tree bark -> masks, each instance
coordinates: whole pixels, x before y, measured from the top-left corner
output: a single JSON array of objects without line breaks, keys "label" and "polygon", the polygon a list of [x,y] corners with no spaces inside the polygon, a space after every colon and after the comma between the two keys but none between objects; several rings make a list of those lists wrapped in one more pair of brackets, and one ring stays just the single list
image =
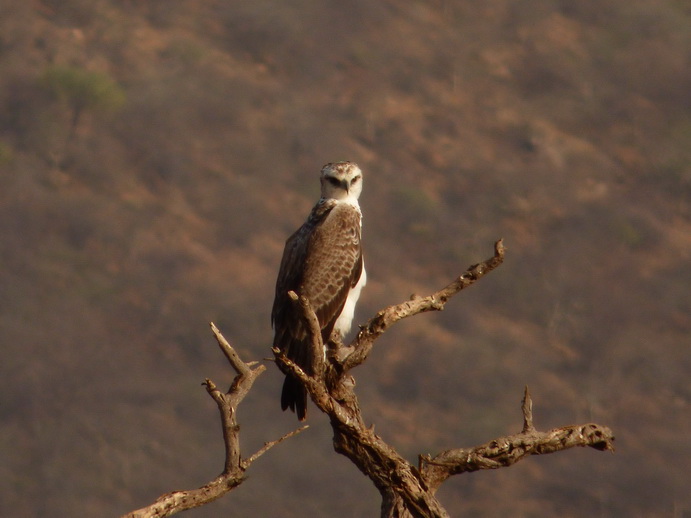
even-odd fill
[{"label": "tree bark", "polygon": [[[471,266],[460,276],[444,288],[426,297],[414,296],[408,301],[381,310],[361,328],[355,339],[348,346],[330,340],[326,360],[318,321],[307,299],[291,292],[290,296],[298,306],[310,335],[316,369],[309,376],[278,349],[273,349],[276,362],[283,372],[292,374],[305,386],[312,400],[321,411],[328,415],[334,433],[333,442],[335,451],[347,457],[374,483],[382,497],[381,516],[385,518],[445,518],[449,515],[434,495],[441,484],[451,476],[480,470],[507,467],[531,455],[553,453],[576,447],[591,447],[601,451],[613,451],[614,436],[608,427],[593,423],[567,426],[541,432],[534,428],[531,397],[526,386],[522,402],[523,424],[521,432],[492,440],[480,446],[447,450],[434,455],[419,455],[417,467],[408,462],[390,445],[365,424],[354,389],[355,383],[349,372],[366,360],[376,341],[384,332],[401,319],[429,311],[442,311],[448,300],[502,264],[504,256],[504,248],[501,240],[495,243],[493,258]],[[254,461],[273,446],[306,428],[301,428],[269,443],[244,461],[240,455],[239,428],[236,418],[237,408],[265,366],[243,362],[215,326],[211,324],[218,345],[237,374],[227,392],[221,392],[209,378],[203,383],[219,409],[226,453],[223,472],[209,483],[197,489],[167,493],[148,506],[125,515],[121,518],[145,518],[169,516],[177,512],[201,506],[222,497],[245,480],[245,472]]]},{"label": "tree bark", "polygon": [[[460,276],[444,288],[426,297],[415,296],[408,301],[381,310],[363,326],[355,339],[348,345],[329,342],[327,362],[313,375],[308,375],[278,350],[274,349],[276,361],[283,371],[292,372],[304,385],[317,407],[329,416],[334,435],[334,450],[349,458],[376,486],[382,497],[381,516],[387,518],[435,518],[448,517],[448,513],[434,496],[438,488],[449,476],[484,469],[494,469],[508,466],[528,456],[555,452],[578,446],[588,446],[601,450],[613,450],[614,436],[609,428],[595,424],[569,426],[544,432],[535,431],[532,421],[532,402],[526,386],[522,407],[524,419],[523,430],[518,434],[498,438],[476,448],[447,450],[434,456],[419,456],[419,467],[412,466],[395,449],[374,433],[373,427],[366,427],[354,390],[354,382],[349,372],[366,360],[376,341],[384,332],[401,319],[429,311],[442,311],[448,300],[502,264],[504,257],[503,243],[500,239],[495,244],[493,257],[470,267]],[[311,336],[315,357],[321,357],[323,346],[317,320],[307,299],[291,293],[294,302],[298,304]]]},{"label": "tree bark", "polygon": [[263,364],[255,366],[256,362],[244,363],[212,322],[211,327],[220,348],[237,374],[227,392],[222,392],[208,377],[203,383],[207,391],[217,404],[221,418],[221,424],[226,453],[223,472],[207,484],[197,489],[170,492],[161,496],[152,504],[124,515],[120,518],[161,518],[186,510],[202,506],[220,498],[245,481],[245,472],[254,461],[275,445],[307,428],[306,426],[289,433],[274,441],[269,442],[248,458],[243,460],[240,453],[239,436],[239,426],[236,419],[237,407],[252,387],[256,378],[267,369]]}]

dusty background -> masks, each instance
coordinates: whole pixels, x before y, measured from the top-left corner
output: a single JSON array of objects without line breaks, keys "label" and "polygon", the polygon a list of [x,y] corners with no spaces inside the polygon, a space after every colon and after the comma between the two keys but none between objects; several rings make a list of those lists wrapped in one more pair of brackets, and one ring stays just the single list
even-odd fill
[{"label": "dusty background", "polygon": [[[454,446],[471,446],[521,429],[520,400],[525,383],[532,388],[537,426],[544,428],[595,420],[616,430],[618,451],[613,455],[581,450],[527,460],[509,469],[457,477],[445,484],[440,497],[453,516],[691,517],[688,471],[691,464],[691,10],[684,0],[596,0],[311,2],[188,0],[0,0],[0,515],[17,517],[114,516],[149,502],[165,491],[199,486],[220,472],[223,461],[216,407],[199,383],[207,376],[224,385],[231,375],[207,328],[214,320],[247,360],[269,357],[272,292],[284,239],[301,223],[318,196],[318,171],[324,162],[351,159],[365,170],[364,233],[369,280],[356,317],[362,321],[384,305],[438,289],[473,263],[490,256],[494,240],[503,236],[508,250],[505,264],[438,314],[402,322],[379,342],[371,360],[357,372],[362,407],[379,433],[409,457]],[[252,467],[248,481],[222,501],[184,516],[378,516],[379,494],[348,461],[331,452],[329,426],[312,408],[309,431],[274,449]],[[281,376],[272,365],[240,409],[245,454],[296,426],[293,415],[279,412]]]}]

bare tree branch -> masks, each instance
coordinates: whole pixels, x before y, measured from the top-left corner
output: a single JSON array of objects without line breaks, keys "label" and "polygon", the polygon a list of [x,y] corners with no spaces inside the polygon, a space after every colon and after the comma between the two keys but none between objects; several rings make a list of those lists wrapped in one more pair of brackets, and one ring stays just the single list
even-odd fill
[{"label": "bare tree branch", "polygon": [[[529,455],[550,453],[578,446],[589,446],[602,450],[612,450],[614,437],[608,428],[595,424],[570,426],[539,433],[534,429],[532,417],[532,403],[527,387],[522,401],[523,429],[520,434],[499,438],[477,448],[448,450],[433,457],[421,455],[418,468],[411,465],[369,427],[365,425],[354,390],[354,382],[348,371],[366,361],[376,339],[394,324],[404,318],[428,311],[441,311],[449,299],[503,263],[504,255],[503,242],[499,240],[495,244],[493,257],[473,266],[447,286],[426,297],[415,297],[408,301],[381,310],[361,328],[360,332],[350,345],[328,344],[337,349],[325,366],[325,377],[308,375],[277,349],[273,349],[276,361],[284,372],[290,372],[302,382],[316,406],[329,416],[334,433],[334,450],[349,458],[376,486],[382,496],[381,517],[443,518],[449,516],[436,498],[435,493],[441,483],[451,475],[482,469],[491,469],[508,466]],[[306,300],[299,299],[296,294],[294,300],[300,304],[301,317],[307,324],[315,352],[324,350],[316,317]]]},{"label": "bare tree branch", "polygon": [[531,432],[535,430],[533,423],[532,408],[532,400],[530,397],[528,386],[526,384],[524,392],[524,396],[522,400],[522,411],[524,420],[523,421],[523,433],[527,433]]},{"label": "bare tree branch", "polygon": [[464,289],[470,286],[503,263],[505,250],[502,239],[495,243],[493,257],[481,263],[470,266],[464,273],[448,285],[435,293],[425,297],[414,297],[410,300],[381,310],[363,326],[354,341],[350,344],[349,353],[342,362],[342,370],[346,372],[365,361],[375,342],[383,333],[395,323],[402,319],[428,311],[442,311],[447,301]]},{"label": "bare tree branch", "polygon": [[263,447],[246,459],[241,462],[244,469],[246,469],[257,459],[265,453],[270,449],[281,442],[300,433],[310,427],[307,425],[301,426],[302,427],[287,433],[282,436],[278,439],[265,443]]},{"label": "bare tree branch", "polygon": [[245,363],[212,322],[211,328],[220,348],[237,374],[228,391],[224,393],[208,378],[203,383],[207,391],[217,404],[220,414],[226,454],[223,473],[207,484],[197,489],[170,492],[161,496],[153,503],[145,507],[126,514],[121,518],[161,518],[186,510],[201,506],[218,499],[242,483],[245,478],[244,473],[254,461],[275,445],[307,428],[306,426],[291,432],[276,440],[267,443],[259,450],[245,460],[241,457],[239,441],[239,426],[236,419],[237,407],[247,394],[258,376],[266,370],[265,365],[256,365],[256,362]]},{"label": "bare tree branch", "polygon": [[[532,402],[527,386],[522,401],[523,425],[521,433],[498,438],[473,448],[447,450],[435,455],[419,456],[416,468],[365,424],[354,389],[355,383],[349,371],[366,360],[376,340],[394,324],[404,318],[425,312],[443,310],[448,300],[503,263],[505,249],[500,239],[495,244],[493,257],[472,267],[444,288],[426,297],[414,297],[408,301],[383,309],[362,327],[356,338],[347,347],[330,339],[328,361],[324,361],[324,349],[319,322],[308,300],[291,291],[289,295],[298,308],[310,338],[312,348],[314,372],[305,372],[277,348],[273,349],[276,363],[284,373],[294,376],[304,385],[317,407],[329,416],[334,433],[334,450],[348,457],[375,485],[382,496],[381,516],[389,518],[448,518],[448,514],[435,496],[437,489],[449,476],[485,469],[495,469],[509,466],[528,456],[552,453],[579,446],[586,446],[605,451],[613,451],[614,436],[609,428],[593,423],[556,428],[545,432],[537,431],[533,423]],[[223,473],[199,489],[172,492],[162,496],[149,506],[128,514],[122,518],[162,517],[203,505],[219,498],[244,481],[244,473],[254,461],[275,445],[305,429],[301,428],[268,443],[244,461],[241,456],[239,442],[239,428],[236,417],[237,408],[265,367],[254,362],[244,363],[214,324],[210,324],[218,345],[237,374],[227,392],[222,392],[209,378],[203,383],[207,391],[217,404],[221,418],[226,455]]]},{"label": "bare tree branch", "polygon": [[419,470],[427,486],[434,492],[448,478],[453,475],[487,469],[496,469],[509,466],[531,455],[539,455],[558,452],[575,447],[591,447],[600,451],[614,451],[614,435],[608,427],[592,423],[581,425],[575,425],[557,428],[544,432],[537,431],[532,424],[532,401],[526,386],[522,407],[524,424],[522,433],[497,438],[487,443],[470,449],[454,449],[444,451],[433,457],[428,455],[419,457]]},{"label": "bare tree branch", "polygon": [[318,319],[311,307],[309,300],[303,296],[299,296],[292,290],[287,293],[292,301],[299,306],[300,311],[299,313],[308,331],[311,338],[311,348],[312,360],[311,364],[313,365],[315,378],[319,380],[323,378],[325,366],[324,365],[324,345],[322,341],[320,326]]},{"label": "bare tree branch", "polygon": [[[244,363],[235,351],[218,329],[212,321],[210,326],[219,346],[233,368],[239,375],[250,375],[251,371],[250,367],[257,363],[256,362]],[[264,371],[259,371],[257,375],[262,372]]]}]

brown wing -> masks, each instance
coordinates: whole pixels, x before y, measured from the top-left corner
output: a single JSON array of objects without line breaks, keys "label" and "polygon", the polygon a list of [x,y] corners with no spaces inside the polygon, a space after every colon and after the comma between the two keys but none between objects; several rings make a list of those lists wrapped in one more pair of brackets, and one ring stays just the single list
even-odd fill
[{"label": "brown wing", "polygon": [[312,233],[305,260],[304,275],[300,289],[300,294],[308,298],[319,320],[322,330],[322,337],[325,342],[329,339],[334,325],[342,310],[350,290],[359,280],[362,270],[360,211],[351,205],[343,203],[337,205]]},{"label": "brown wing", "polygon": [[303,339],[306,331],[303,330],[294,305],[288,296],[288,291],[300,292],[305,270],[305,264],[308,254],[312,235],[315,229],[328,215],[336,203],[332,200],[326,200],[318,203],[312,210],[308,219],[286,242],[277,279],[275,295],[271,317],[272,325],[275,329],[274,346],[279,348],[295,360],[290,353],[290,342]]},{"label": "brown wing", "polygon": [[[314,227],[328,211],[320,210],[320,203],[313,210],[308,219],[286,242],[277,280],[275,297],[271,315],[272,325],[275,331],[274,338],[274,346],[283,351],[287,357],[309,372],[309,361],[311,357],[309,347],[306,342],[306,334],[294,304],[287,295],[290,290],[298,292],[304,273],[303,267],[307,253],[310,237]],[[287,374],[283,386],[281,398],[281,408],[285,410],[290,407],[301,421],[306,418],[307,396],[306,390],[298,380],[292,376]]]},{"label": "brown wing", "polygon": [[[312,356],[306,330],[294,304],[286,294],[291,290],[308,298],[319,320],[324,342],[328,339],[335,323],[343,308],[350,288],[357,283],[362,271],[362,257],[360,243],[360,211],[351,205],[337,203],[333,200],[322,200],[313,209],[306,223],[287,240],[280,267],[272,313],[272,324],[275,330],[274,346],[279,348],[291,359],[309,374],[313,374]],[[295,411],[300,421],[306,418],[306,391],[297,379],[287,375],[284,383],[281,400],[283,410],[289,407]]]},{"label": "brown wing", "polygon": [[290,340],[295,334],[295,329],[291,329],[291,324],[296,316],[293,305],[288,295],[288,291],[298,291],[302,278],[302,267],[306,256],[309,239],[309,232],[306,223],[286,241],[277,280],[275,296],[271,316],[272,325],[275,329],[274,346],[286,351]]}]

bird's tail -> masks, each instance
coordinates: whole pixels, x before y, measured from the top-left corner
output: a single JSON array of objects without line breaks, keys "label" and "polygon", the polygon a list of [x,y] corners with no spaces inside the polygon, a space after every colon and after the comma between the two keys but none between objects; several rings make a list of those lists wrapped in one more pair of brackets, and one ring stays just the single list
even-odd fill
[{"label": "bird's tail", "polygon": [[291,375],[286,375],[282,390],[281,399],[281,406],[284,411],[288,408],[295,412],[300,422],[306,419],[307,396],[307,392],[303,385],[300,382],[300,381]]}]

